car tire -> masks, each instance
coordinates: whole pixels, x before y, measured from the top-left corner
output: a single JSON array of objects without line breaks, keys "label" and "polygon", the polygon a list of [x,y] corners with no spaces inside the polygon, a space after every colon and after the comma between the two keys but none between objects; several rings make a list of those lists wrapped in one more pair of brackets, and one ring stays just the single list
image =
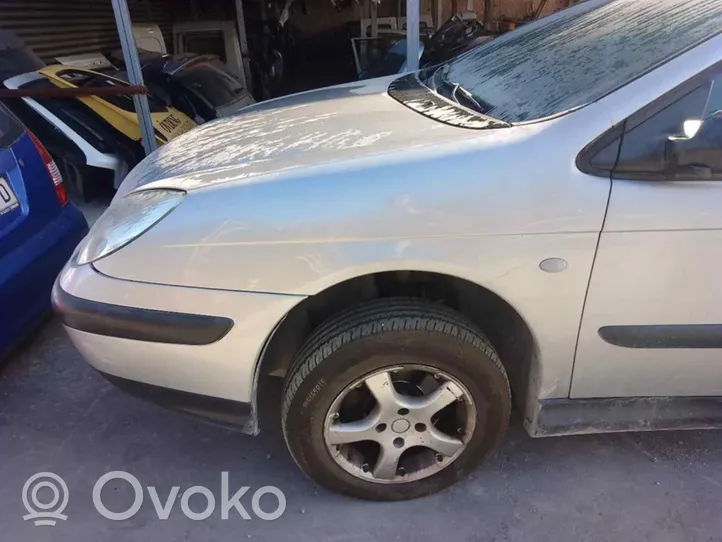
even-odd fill
[{"label": "car tire", "polygon": [[[284,437],[294,460],[311,479],[328,489],[358,498],[374,500],[406,500],[430,494],[449,486],[467,475],[498,445],[508,426],[511,398],[507,375],[495,350],[481,331],[471,321],[444,305],[411,298],[388,298],[367,303],[334,316],[316,329],[301,348],[291,365],[284,387],[281,414]],[[346,410],[363,418],[359,423],[376,423],[383,412],[386,417],[376,428],[377,433],[383,425],[383,439],[394,437],[394,446],[405,436],[410,449],[404,450],[397,464],[428,465],[407,473],[404,467],[389,467],[380,459],[390,444],[368,441],[332,446],[339,431],[338,416],[347,417]],[[453,439],[454,447],[447,457],[434,451],[439,448],[437,440],[433,441],[435,449],[413,446],[413,439],[425,438],[434,430],[437,437],[442,415],[451,424],[470,426],[468,421],[473,419],[473,429],[458,428],[458,437],[442,430],[442,437]],[[429,427],[422,423],[413,424],[412,416],[426,414],[439,404],[445,404],[449,390],[459,394],[457,399],[432,416]],[[387,415],[396,400],[433,406],[418,410],[398,409],[399,419],[392,421]],[[387,377],[393,388],[393,400],[379,399],[377,382]],[[443,383],[426,394],[428,373]],[[370,457],[377,453],[373,468],[357,448],[364,445]],[[464,421],[455,419],[460,411]],[[340,405],[333,413],[328,409]],[[426,459],[430,452],[434,459]]]}]

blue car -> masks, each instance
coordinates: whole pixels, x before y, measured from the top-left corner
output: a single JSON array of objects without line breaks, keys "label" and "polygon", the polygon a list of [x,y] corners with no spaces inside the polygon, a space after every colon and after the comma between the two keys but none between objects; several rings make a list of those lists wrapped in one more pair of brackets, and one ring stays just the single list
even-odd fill
[{"label": "blue car", "polygon": [[88,231],[87,222],[78,208],[69,203],[61,175],[54,161],[36,137],[30,132],[6,109],[0,104],[0,359],[38,324],[50,310],[50,294],[55,278],[72,253],[75,247]]}]

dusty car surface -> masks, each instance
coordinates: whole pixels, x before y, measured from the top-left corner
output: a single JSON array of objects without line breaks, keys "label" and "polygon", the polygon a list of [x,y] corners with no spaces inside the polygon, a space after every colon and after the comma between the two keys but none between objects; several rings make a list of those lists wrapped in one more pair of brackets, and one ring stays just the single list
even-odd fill
[{"label": "dusty car surface", "polygon": [[137,166],[58,278],[53,300],[75,345],[90,363],[120,386],[196,414],[259,432],[257,404],[269,374],[285,377],[281,424],[291,453],[305,473],[328,488],[367,499],[414,498],[444,488],[468,473],[502,440],[514,400],[532,437],[608,431],[719,427],[722,414],[722,291],[716,286],[722,257],[722,25],[722,0],[590,0],[530,24],[432,70],[313,91],[251,106],[232,118],[210,122],[168,143]]}]

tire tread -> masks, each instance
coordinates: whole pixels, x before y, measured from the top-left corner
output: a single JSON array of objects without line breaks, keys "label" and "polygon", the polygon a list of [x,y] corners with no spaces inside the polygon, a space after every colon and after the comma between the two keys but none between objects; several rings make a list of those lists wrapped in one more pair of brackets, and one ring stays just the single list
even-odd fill
[{"label": "tire tread", "polygon": [[506,383],[507,393],[511,395],[508,378],[499,357],[490,342],[479,328],[467,318],[445,305],[413,298],[384,298],[363,304],[334,316],[319,326],[300,349],[292,362],[285,382],[281,412],[281,418],[284,437],[288,443],[286,423],[290,406],[301,384],[313,373],[314,369],[337,350],[354,341],[367,336],[392,332],[440,333],[451,336],[480,350],[491,360],[503,376]]}]

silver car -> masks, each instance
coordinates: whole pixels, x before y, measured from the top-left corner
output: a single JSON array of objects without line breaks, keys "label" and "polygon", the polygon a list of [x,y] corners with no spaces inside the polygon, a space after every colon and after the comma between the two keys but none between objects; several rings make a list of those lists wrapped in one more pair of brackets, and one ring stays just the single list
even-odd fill
[{"label": "silver car", "polygon": [[74,344],[92,365],[121,387],[255,435],[268,374],[285,379],[280,419],[290,452],[303,471],[329,489],[368,499],[407,499],[434,492],[467,475],[503,439],[513,402],[534,437],[612,431],[721,427],[722,419],[722,143],[722,0],[590,0],[511,32],[448,63],[421,72],[322,89],[258,104],[230,118],[207,123],[161,148],[136,167],[61,274],[54,289],[54,303]]}]

